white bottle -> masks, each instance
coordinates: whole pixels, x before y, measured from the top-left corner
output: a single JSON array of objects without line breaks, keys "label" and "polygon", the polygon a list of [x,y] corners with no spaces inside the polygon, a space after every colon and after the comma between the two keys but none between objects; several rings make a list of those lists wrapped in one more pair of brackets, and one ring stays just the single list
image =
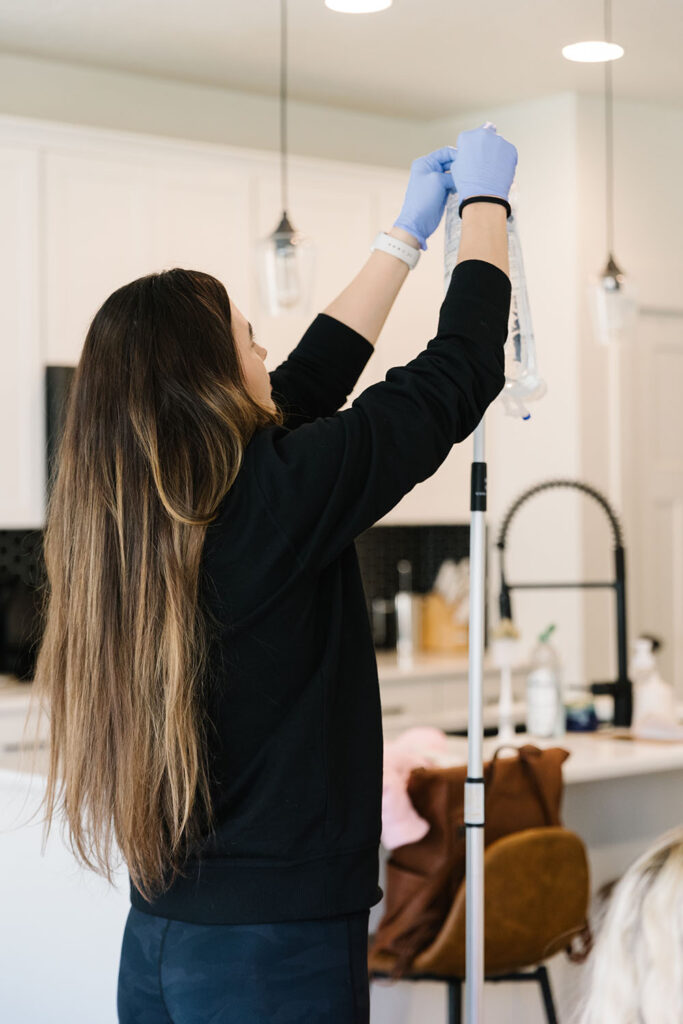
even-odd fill
[{"label": "white bottle", "polygon": [[641,636],[634,642],[634,652],[629,669],[629,674],[634,687],[634,705],[632,721],[632,731],[637,734],[667,732],[672,729],[678,731],[676,705],[673,687],[662,679],[658,671],[654,651],[654,642],[651,637]]},{"label": "white bottle", "polygon": [[419,648],[421,624],[421,600],[420,595],[412,592],[412,567],[410,561],[402,558],[397,565],[399,579],[398,590],[394,599],[396,612],[397,632],[396,648],[397,652],[397,662],[399,666],[408,668],[413,666],[416,652]]},{"label": "white bottle", "polygon": [[527,706],[526,711],[527,733],[540,738],[555,737],[565,735],[565,714],[561,683],[560,660],[555,648],[550,644],[550,637],[555,629],[555,625],[550,625],[539,637],[531,659],[531,670],[527,678],[526,696]]}]

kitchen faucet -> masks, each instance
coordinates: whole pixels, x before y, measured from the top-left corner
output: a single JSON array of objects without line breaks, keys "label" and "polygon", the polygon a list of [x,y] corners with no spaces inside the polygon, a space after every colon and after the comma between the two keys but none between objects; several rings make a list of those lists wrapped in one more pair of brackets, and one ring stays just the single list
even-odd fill
[{"label": "kitchen faucet", "polygon": [[[618,671],[616,681],[593,683],[590,688],[593,694],[609,694],[614,699],[613,724],[619,727],[630,727],[632,711],[632,685],[627,673],[625,553],[621,528],[618,520],[606,498],[592,486],[570,479],[556,479],[544,482],[525,491],[512,505],[503,519],[497,544],[500,554],[500,574],[501,586],[499,598],[500,617],[512,620],[510,592],[514,590],[549,589],[613,589],[615,593],[615,603],[617,634],[617,655]],[[506,537],[512,519],[524,503],[533,496],[552,488],[572,488],[594,499],[603,509],[609,520],[614,539],[615,579],[608,581],[544,582],[509,583],[506,579],[504,564]]]}]

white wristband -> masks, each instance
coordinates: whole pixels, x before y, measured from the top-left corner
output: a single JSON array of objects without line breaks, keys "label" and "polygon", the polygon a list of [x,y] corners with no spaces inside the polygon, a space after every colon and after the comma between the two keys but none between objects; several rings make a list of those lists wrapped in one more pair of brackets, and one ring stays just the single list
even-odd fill
[{"label": "white wristband", "polygon": [[407,264],[411,270],[414,268],[420,257],[422,251],[384,232],[380,232],[376,237],[373,243],[370,247],[371,251],[378,250],[385,252],[398,258]]}]

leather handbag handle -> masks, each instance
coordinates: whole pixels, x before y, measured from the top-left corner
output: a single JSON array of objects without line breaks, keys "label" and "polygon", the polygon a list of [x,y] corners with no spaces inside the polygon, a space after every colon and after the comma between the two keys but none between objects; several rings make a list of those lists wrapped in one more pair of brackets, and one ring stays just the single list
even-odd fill
[{"label": "leather handbag handle", "polygon": [[555,824],[555,820],[547,801],[546,795],[537,775],[536,767],[533,760],[541,756],[541,752],[533,753],[529,750],[522,748],[520,751],[520,758],[526,769],[542,808],[547,823],[550,827]]},{"label": "leather handbag handle", "polygon": [[512,744],[504,744],[496,749],[485,773],[485,804],[487,790],[493,779],[495,765],[500,752],[507,749],[513,749],[517,755],[517,759],[521,762],[541,806],[547,825],[555,825],[555,819],[551,812],[543,789],[539,782],[535,767],[531,760],[532,755],[531,750],[535,751],[532,757],[540,757],[541,751],[537,748],[528,749],[524,747],[520,748]]}]

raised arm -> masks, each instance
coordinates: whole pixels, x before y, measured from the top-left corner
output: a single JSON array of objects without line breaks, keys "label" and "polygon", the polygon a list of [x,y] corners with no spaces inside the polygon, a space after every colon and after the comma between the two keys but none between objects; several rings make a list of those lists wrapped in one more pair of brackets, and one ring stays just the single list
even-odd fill
[{"label": "raised arm", "polygon": [[[396,298],[410,270],[406,263],[383,251],[374,250],[361,269],[345,289],[325,308],[324,312],[355,330],[374,346]],[[419,250],[419,244],[416,238],[404,229],[392,227],[387,233]]]},{"label": "raised arm", "polygon": [[[271,373],[274,398],[286,413],[286,425],[291,429],[321,416],[331,415],[345,403],[366,363],[397,295],[409,271],[407,263],[380,250],[374,250],[348,286],[323,311],[313,322],[287,360]],[[426,248],[426,239],[436,228],[441,219],[448,193],[455,187],[449,170],[455,150],[451,147],[446,147],[413,162],[405,200],[397,221],[387,233],[415,249]]]},{"label": "raised arm", "polygon": [[436,472],[453,445],[468,436],[505,383],[503,348],[507,333],[511,288],[507,271],[507,235],[504,206],[490,198],[505,202],[516,164],[516,149],[503,139],[491,143],[495,133],[480,129],[465,140],[466,151],[483,151],[472,161],[464,161],[461,179],[454,175],[459,195],[479,199],[462,208],[463,224],[461,252],[440,310],[437,334],[420,353],[404,366],[391,367],[384,380],[369,387],[355,399],[350,408],[284,433],[275,429],[259,432],[251,452],[262,492],[272,517],[305,571],[322,569],[361,533],[392,509],[414,486]]},{"label": "raised arm", "polygon": [[[405,262],[383,251],[375,250],[352,281],[325,310],[327,314],[350,326],[374,345],[403,283],[410,270]],[[392,228],[386,233],[417,249],[427,249],[426,240],[438,226],[442,217],[448,195],[455,187],[450,169],[456,153],[455,148],[446,146],[413,161],[403,206]]]},{"label": "raised arm", "polygon": [[[318,316],[287,360],[271,373],[273,395],[285,411],[290,428],[337,411],[345,403],[363,369],[409,270],[403,259],[375,249],[347,287]],[[506,197],[516,162],[516,149],[489,129],[483,128],[461,134],[463,158],[453,163],[458,151],[448,145],[413,162],[403,207],[388,234],[416,249],[427,249],[426,240],[440,224],[448,195],[456,186],[463,199],[477,194]],[[509,274],[504,207],[488,203],[474,203],[463,208],[459,262],[471,259],[486,261]]]}]

